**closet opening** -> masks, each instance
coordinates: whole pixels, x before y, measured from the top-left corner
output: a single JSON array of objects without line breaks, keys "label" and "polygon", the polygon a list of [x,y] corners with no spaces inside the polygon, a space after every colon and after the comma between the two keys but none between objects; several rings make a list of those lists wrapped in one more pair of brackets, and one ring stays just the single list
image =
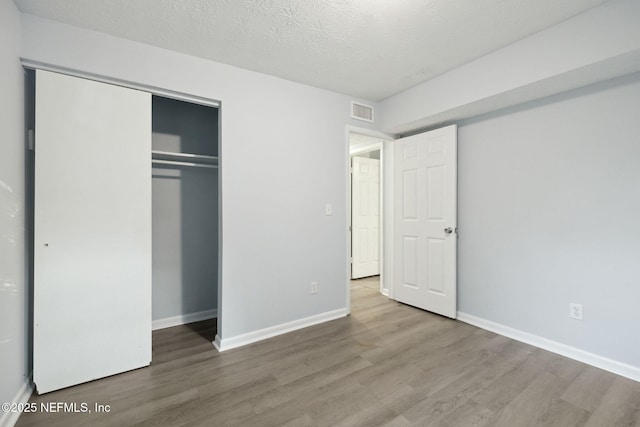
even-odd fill
[{"label": "closet opening", "polygon": [[166,333],[156,331],[180,325],[186,325],[195,333],[212,343],[217,330],[219,235],[219,187],[218,183],[219,145],[219,108],[153,95],[152,100],[152,311],[154,338],[161,335],[165,341]]},{"label": "closet opening", "polygon": [[218,330],[220,236],[219,223],[219,105],[214,101],[151,87],[134,87],[42,69],[26,71],[25,100],[26,135],[25,168],[30,300],[30,347],[33,382],[41,394],[185,356],[184,347],[215,351],[212,342]]}]

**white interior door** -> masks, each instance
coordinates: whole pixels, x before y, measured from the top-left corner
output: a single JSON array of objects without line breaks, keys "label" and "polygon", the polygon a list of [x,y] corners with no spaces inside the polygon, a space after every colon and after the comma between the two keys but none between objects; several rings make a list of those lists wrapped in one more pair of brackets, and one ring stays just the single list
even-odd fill
[{"label": "white interior door", "polygon": [[148,93],[39,70],[36,74],[36,118],[34,244],[34,335],[33,376],[38,392],[43,393],[148,365],[151,360],[151,99]]},{"label": "white interior door", "polygon": [[376,275],[380,274],[380,203],[379,199],[380,189],[380,160],[361,157],[352,157],[352,244],[352,279]]},{"label": "white interior door", "polygon": [[457,238],[456,231],[457,213],[457,128],[455,125],[397,140],[394,144],[394,283],[393,296],[398,301],[452,318],[456,318],[456,260]]}]

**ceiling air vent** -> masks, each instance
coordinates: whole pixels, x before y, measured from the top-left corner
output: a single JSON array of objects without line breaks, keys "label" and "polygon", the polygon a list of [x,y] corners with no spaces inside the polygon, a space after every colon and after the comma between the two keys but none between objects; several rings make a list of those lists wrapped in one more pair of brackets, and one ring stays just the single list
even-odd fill
[{"label": "ceiling air vent", "polygon": [[373,123],[374,121],[373,111],[373,107],[368,105],[367,105],[353,101],[351,103],[351,117],[355,119]]}]

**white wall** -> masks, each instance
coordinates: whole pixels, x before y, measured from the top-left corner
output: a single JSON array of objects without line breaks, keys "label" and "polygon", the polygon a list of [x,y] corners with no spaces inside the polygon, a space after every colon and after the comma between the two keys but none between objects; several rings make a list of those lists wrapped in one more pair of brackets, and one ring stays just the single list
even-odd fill
[{"label": "white wall", "polygon": [[[640,155],[640,74],[635,74],[464,122],[459,128],[459,311],[640,368],[640,348],[638,341],[640,286]],[[570,302],[583,303],[584,321],[569,319]]]},{"label": "white wall", "polygon": [[[28,314],[25,245],[25,172],[24,139],[24,74],[19,60],[20,38],[20,14],[12,1],[4,0],[0,3],[0,95],[0,129],[2,133],[2,142],[0,146],[0,402],[11,402],[24,384],[29,374],[28,335]],[[3,420],[4,413],[0,413],[0,425]]]},{"label": "white wall", "polygon": [[422,84],[387,99],[380,104],[381,129],[387,133],[404,134],[413,132],[417,129],[430,127],[517,104],[640,70],[640,25],[636,22],[640,12],[640,3],[636,0],[612,0],[599,6],[480,58]]},{"label": "white wall", "polygon": [[[347,149],[344,126],[351,124],[362,126],[362,122],[350,123],[350,97],[272,77],[69,26],[23,14],[23,35],[22,56],[28,59],[221,100],[221,150],[222,222],[221,237],[223,246],[221,303],[218,308],[219,322],[223,341],[265,328],[336,310],[344,310],[346,305],[346,209]],[[325,203],[333,204],[333,216],[324,216]],[[319,293],[310,295],[311,281],[318,281]]]}]

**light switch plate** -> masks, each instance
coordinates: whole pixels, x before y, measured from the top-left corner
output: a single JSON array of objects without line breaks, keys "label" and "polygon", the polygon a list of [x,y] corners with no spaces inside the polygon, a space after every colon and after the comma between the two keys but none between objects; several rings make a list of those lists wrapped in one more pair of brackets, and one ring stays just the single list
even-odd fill
[{"label": "light switch plate", "polygon": [[325,206],[325,215],[329,216],[332,215],[332,205],[329,203],[328,202]]}]

